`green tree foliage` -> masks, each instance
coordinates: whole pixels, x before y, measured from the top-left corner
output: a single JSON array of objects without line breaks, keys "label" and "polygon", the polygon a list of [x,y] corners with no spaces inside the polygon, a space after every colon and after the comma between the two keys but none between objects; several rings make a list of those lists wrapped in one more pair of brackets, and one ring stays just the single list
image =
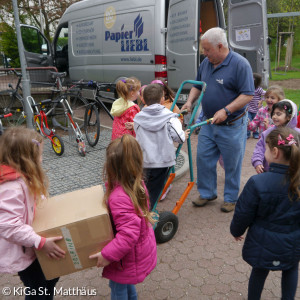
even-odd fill
[{"label": "green tree foliage", "polygon": [[18,67],[20,66],[20,62],[18,48],[17,39],[14,27],[10,26],[6,23],[1,23],[0,26],[0,30],[2,33],[1,37],[0,50],[3,53],[8,57],[12,59],[10,63],[12,67]]},{"label": "green tree foliage", "polygon": [[[51,41],[59,20],[66,9],[72,4],[80,0],[59,0],[61,1],[53,0],[18,0],[18,6],[20,22],[28,25],[32,25],[41,28],[40,15],[40,11],[42,15],[44,34],[47,39]],[[12,1],[4,0],[0,0],[0,51],[8,57],[12,59],[12,67],[19,67],[20,65],[17,42],[14,24],[14,15]],[[26,44],[31,42],[30,38],[26,38]],[[38,6],[40,2],[42,6]]]},{"label": "green tree foliage", "polygon": [[[23,16],[23,23],[41,28],[40,15],[41,11],[43,18],[44,31],[45,37],[50,41],[59,21],[62,15],[67,8],[72,4],[80,0],[59,0],[61,1],[53,0],[18,0],[19,17]],[[0,0],[0,20],[11,25],[11,21],[14,20],[12,1]],[[38,4],[41,3],[41,5]]]}]

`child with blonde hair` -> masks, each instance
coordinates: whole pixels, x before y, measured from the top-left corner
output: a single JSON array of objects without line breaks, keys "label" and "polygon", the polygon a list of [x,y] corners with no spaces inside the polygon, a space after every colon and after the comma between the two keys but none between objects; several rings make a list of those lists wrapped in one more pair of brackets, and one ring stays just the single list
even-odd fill
[{"label": "child with blonde hair", "polygon": [[90,259],[97,259],[97,267],[104,267],[102,276],[109,279],[109,285],[111,289],[111,299],[137,299],[135,284],[142,282],[151,272],[155,268],[157,260],[156,243],[153,229],[151,224],[154,223],[153,214],[149,210],[149,197],[143,179],[143,154],[141,148],[135,138],[129,135],[125,135],[120,138],[113,140],[106,149],[106,160],[104,171],[106,182],[105,202],[106,202],[111,215],[115,231],[115,238],[103,248],[101,252],[90,256]]},{"label": "child with blonde hair", "polygon": [[271,126],[273,126],[271,115],[272,108],[274,104],[285,98],[284,92],[282,88],[281,87],[277,85],[273,85],[268,88],[264,96],[266,102],[266,106],[259,109],[256,115],[253,120],[248,123],[248,131],[258,132],[259,137],[261,136],[262,132],[269,128]]},{"label": "child with blonde hair", "polygon": [[265,281],[270,271],[282,271],[281,286],[282,294],[280,299],[295,299],[298,280],[298,272],[300,256],[300,186],[300,166],[299,133],[288,127],[278,127],[269,133],[266,138],[266,149],[265,156],[270,166],[269,172],[255,175],[248,180],[237,202],[230,228],[231,233],[237,241],[242,241],[244,232],[248,229],[242,252],[243,259],[252,267],[248,288],[248,300],[260,300]]},{"label": "child with blonde hair", "polygon": [[[34,249],[45,252],[49,258],[59,259],[64,257],[65,252],[54,242],[63,238],[61,236],[57,237],[44,238],[36,233],[32,227],[36,204],[48,195],[47,189],[48,185],[47,179],[42,167],[43,137],[33,130],[20,127],[13,127],[6,130],[0,139],[0,273],[14,273],[18,272],[19,277],[28,289],[25,299],[53,299],[55,285],[59,279],[46,280],[35,254]],[[42,290],[45,293],[39,295]],[[47,290],[48,295],[44,295]]]},{"label": "child with blonde hair", "polygon": [[123,79],[118,81],[116,87],[117,92],[120,98],[114,101],[110,112],[114,117],[113,125],[112,130],[112,140],[122,136],[125,134],[129,134],[135,137],[135,133],[132,127],[126,126],[126,123],[132,123],[134,117],[140,110],[139,106],[133,102],[138,98],[138,93],[141,87],[141,83],[138,79],[134,77]]}]

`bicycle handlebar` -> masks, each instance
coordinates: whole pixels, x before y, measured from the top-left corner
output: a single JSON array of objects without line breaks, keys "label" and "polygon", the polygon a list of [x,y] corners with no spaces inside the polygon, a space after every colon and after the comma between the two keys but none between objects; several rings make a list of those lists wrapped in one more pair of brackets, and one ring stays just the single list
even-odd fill
[{"label": "bicycle handlebar", "polygon": [[21,77],[22,77],[22,73],[17,72],[15,69],[11,69],[11,70],[16,76]]},{"label": "bicycle handlebar", "polygon": [[108,88],[113,86],[115,84],[111,83],[103,83],[95,81],[89,80],[91,81],[86,81],[80,80],[82,81],[74,82],[73,83],[74,85],[83,88],[83,87],[90,88],[97,88],[95,89],[100,90],[102,88]]},{"label": "bicycle handlebar", "polygon": [[0,119],[12,116],[12,113],[8,113],[10,114],[2,115],[4,114],[0,115]]}]

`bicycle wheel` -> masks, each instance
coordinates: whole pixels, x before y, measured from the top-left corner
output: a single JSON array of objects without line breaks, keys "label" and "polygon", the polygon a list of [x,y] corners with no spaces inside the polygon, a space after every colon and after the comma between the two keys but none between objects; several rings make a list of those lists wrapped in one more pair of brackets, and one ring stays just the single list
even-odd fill
[{"label": "bicycle wheel", "polygon": [[64,144],[62,140],[59,136],[55,135],[53,135],[52,139],[55,144],[52,143],[52,147],[56,155],[61,156],[64,152]]},{"label": "bicycle wheel", "polygon": [[[69,110],[68,103],[73,112],[72,118],[78,125],[82,129],[84,126],[84,117],[86,106],[88,105],[88,101],[84,98],[79,95],[71,93],[65,93],[54,100],[53,112],[52,117],[52,122],[54,127],[59,127],[62,129],[67,130],[68,128],[69,120],[65,113],[64,103],[67,110]],[[65,102],[61,101],[63,99],[67,100],[67,105],[65,100]]]},{"label": "bicycle wheel", "polygon": [[86,138],[90,146],[94,147],[98,142],[100,135],[100,123],[98,110],[95,104],[92,104],[86,107],[86,109],[84,119],[85,122],[84,127]]},{"label": "bicycle wheel", "polygon": [[12,117],[8,117],[3,120],[3,126],[6,127],[13,126],[17,126],[21,125],[25,123],[25,116],[23,104],[21,98],[20,100],[14,96],[13,97],[12,90],[5,90],[0,92],[0,103],[1,111],[5,114],[12,113]]}]

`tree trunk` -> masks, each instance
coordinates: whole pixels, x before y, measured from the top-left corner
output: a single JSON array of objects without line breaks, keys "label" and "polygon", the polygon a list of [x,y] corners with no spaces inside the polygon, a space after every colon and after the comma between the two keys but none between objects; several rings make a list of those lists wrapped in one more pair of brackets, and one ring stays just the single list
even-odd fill
[{"label": "tree trunk", "polygon": [[286,70],[291,70],[292,68],[292,64],[291,66],[292,61],[293,45],[294,35],[295,34],[291,33],[287,40],[287,46],[285,60],[285,66]]}]

